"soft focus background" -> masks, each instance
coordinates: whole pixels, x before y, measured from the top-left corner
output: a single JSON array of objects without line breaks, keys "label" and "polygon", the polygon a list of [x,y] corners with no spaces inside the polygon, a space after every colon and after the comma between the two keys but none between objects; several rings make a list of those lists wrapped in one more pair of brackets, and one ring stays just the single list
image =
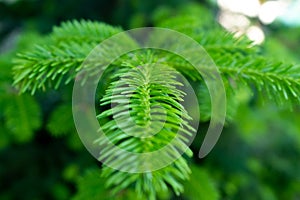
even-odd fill
[{"label": "soft focus background", "polygon": [[[71,85],[62,87],[57,91],[39,92],[34,97],[28,94],[20,96],[12,86],[12,60],[16,53],[38,41],[41,35],[49,33],[54,25],[58,25],[63,21],[71,19],[87,19],[103,21],[127,29],[144,26],[151,26],[156,17],[165,11],[180,9],[188,5],[203,7],[203,14],[210,13],[227,30],[237,35],[245,34],[256,44],[262,45],[262,51],[271,59],[292,63],[300,63],[300,0],[278,0],[274,1],[258,0],[208,0],[204,1],[172,0],[167,1],[155,0],[148,1],[136,0],[16,0],[0,0],[0,193],[0,200],[11,199],[86,199],[91,193],[95,199],[101,199],[105,191],[102,181],[92,178],[100,176],[98,165],[100,165],[83,147],[74,128],[71,110]],[[242,102],[233,116],[233,121],[227,124],[218,144],[209,156],[204,159],[195,159],[191,180],[187,184],[185,194],[181,197],[165,197],[176,199],[264,199],[268,200],[279,199],[300,199],[300,107],[296,104],[293,111],[285,106],[274,106],[272,102],[264,103],[255,95],[250,97],[247,92],[238,95]],[[196,140],[191,148],[197,152],[201,143],[200,139]]]}]

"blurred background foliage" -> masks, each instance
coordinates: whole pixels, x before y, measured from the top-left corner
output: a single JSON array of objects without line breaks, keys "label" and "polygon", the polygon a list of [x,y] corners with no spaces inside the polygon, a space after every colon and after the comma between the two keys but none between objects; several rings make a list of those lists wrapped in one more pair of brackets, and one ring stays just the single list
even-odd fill
[{"label": "blurred background foliage", "polygon": [[[50,90],[45,93],[39,92],[34,96],[27,94],[20,96],[18,92],[12,85],[13,78],[11,72],[13,58],[16,53],[41,40],[41,36],[50,32],[53,26],[70,19],[88,19],[97,20],[120,26],[125,29],[152,25],[161,18],[179,13],[187,15],[200,11],[200,18],[212,16],[225,28],[238,34],[247,34],[254,42],[261,43],[264,54],[271,59],[292,63],[300,63],[300,30],[297,19],[292,23],[279,18],[267,22],[260,14],[244,13],[225,5],[228,1],[204,1],[172,0],[166,1],[114,0],[108,1],[84,0],[0,0],[0,154],[0,199],[92,199],[136,199],[134,192],[130,191],[117,197],[111,197],[105,187],[99,172],[99,164],[85,149],[80,142],[73,124],[71,108],[71,97],[72,85],[63,86],[58,90]],[[203,159],[193,158],[191,181],[185,182],[185,193],[180,197],[175,197],[171,194],[161,194],[159,199],[203,199],[207,200],[222,199],[300,199],[300,109],[298,105],[294,105],[293,111],[286,107],[264,102],[257,94],[250,95],[249,92],[241,92],[237,97],[240,101],[230,123],[227,124],[217,145],[209,156]],[[202,141],[200,136],[191,144],[196,156]],[[298,1],[285,1],[291,4],[296,5]],[[243,19],[248,22],[246,27],[242,24]],[[268,1],[259,1],[262,6]],[[239,1],[231,1],[233,6]]]}]

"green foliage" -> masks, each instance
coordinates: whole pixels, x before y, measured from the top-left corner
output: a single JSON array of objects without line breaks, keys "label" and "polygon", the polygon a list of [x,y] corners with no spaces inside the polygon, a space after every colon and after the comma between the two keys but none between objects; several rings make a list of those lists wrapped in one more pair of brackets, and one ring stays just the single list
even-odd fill
[{"label": "green foliage", "polygon": [[40,116],[41,114],[39,106],[33,98],[33,97],[26,95],[22,96],[16,96],[13,98],[11,98],[9,104],[7,104],[4,111],[5,123],[6,127],[11,133],[16,141],[22,141],[20,142],[29,141],[33,137],[34,131],[41,127],[41,120]]},{"label": "green foliage", "polygon": [[[7,52],[0,56],[0,68],[1,72],[0,77],[0,127],[0,131],[2,139],[2,145],[3,147],[7,145],[12,142],[22,143],[26,142],[31,141],[34,136],[35,131],[39,130],[42,126],[41,111],[40,106],[34,97],[30,95],[26,94],[20,96],[16,90],[11,86],[12,82],[11,71],[11,60],[14,55],[14,51],[10,52]],[[29,32],[31,33],[27,33],[22,37],[16,38],[18,47],[21,49],[28,44],[33,37],[37,38],[38,42],[38,34]]]},{"label": "green foliage", "polygon": [[104,23],[100,23],[96,22],[88,21],[83,20],[79,21],[74,20],[74,21],[63,22],[60,27],[55,27],[53,28],[53,32],[51,35],[51,39],[58,44],[62,44],[66,43],[69,44],[73,43],[84,44],[92,44],[97,45],[97,44],[113,35],[122,31],[122,29],[117,27],[113,27]]},{"label": "green foliage", "polygon": [[100,175],[100,171],[97,169],[91,169],[87,171],[86,171],[84,176],[79,178],[77,182],[78,187],[78,191],[76,195],[71,199],[76,200],[84,200],[88,199],[93,200],[100,200],[98,199],[108,200],[112,199],[121,200],[133,199],[140,200],[133,191],[129,190],[123,191],[122,194],[118,195],[113,195],[104,187],[105,183],[106,180],[101,177]]},{"label": "green foliage", "polygon": [[[289,65],[278,62],[269,61],[261,57],[257,57],[253,60],[253,56],[245,57],[238,59],[239,63],[238,67],[232,64],[235,60],[233,54],[221,61],[216,59],[216,62],[224,76],[228,80],[232,80],[236,82],[248,85],[253,85],[262,93],[266,93],[266,97],[268,97],[279,104],[285,104],[290,101],[294,101],[298,102],[299,98],[297,94],[299,93],[299,67],[295,65]],[[234,87],[237,83],[229,84]]]},{"label": "green foliage", "polygon": [[[250,86],[248,87],[254,86],[263,94],[264,94],[273,101],[275,101],[279,104],[286,104],[290,101],[294,101],[299,102],[298,96],[300,83],[299,74],[299,65],[287,64],[266,59],[258,54],[258,47],[252,47],[250,42],[245,37],[237,38],[218,27],[212,28],[207,31],[206,28],[190,20],[184,19],[185,22],[191,22],[185,27],[180,26],[184,23],[178,23],[177,17],[165,20],[159,25],[177,30],[186,34],[192,37],[202,45],[213,59],[221,74],[225,83],[226,84],[234,89],[243,85]],[[168,61],[178,68],[187,69],[191,69],[187,63],[170,60],[172,61]],[[230,91],[228,86],[227,89],[227,93],[234,91]],[[193,20],[196,21],[195,17]]]},{"label": "green foliage", "polygon": [[36,46],[25,53],[19,54],[17,59],[15,60],[14,75],[14,84],[23,92],[30,90],[33,95],[37,89],[55,88],[56,89],[60,86],[62,82],[66,84],[73,80],[76,74],[81,68],[81,64],[92,49],[100,42],[116,33],[120,32],[120,29],[112,27],[106,24],[82,20],[81,22],[74,21],[62,24],[62,27],[58,27],[54,28],[53,33],[50,37],[46,38],[44,43]]},{"label": "green foliage", "polygon": [[[264,104],[258,102],[251,106],[245,103],[239,106],[237,112],[235,119],[236,123],[231,128],[224,131],[223,137],[218,146],[210,156],[207,162],[201,166],[208,170],[215,168],[214,166],[222,166],[222,171],[219,171],[219,167],[209,172],[213,176],[213,180],[217,182],[223,198],[234,199],[293,199],[298,197],[300,190],[294,187],[295,183],[299,184],[299,171],[298,173],[299,164],[298,160],[299,156],[299,126],[296,122],[300,115],[296,112],[289,112],[282,108],[279,110],[275,104]],[[240,144],[238,151],[236,149],[237,144]],[[222,154],[222,158],[218,155]]]},{"label": "green foliage", "polygon": [[196,199],[215,200],[220,199],[216,186],[213,183],[212,179],[207,171],[195,165],[191,165],[192,173],[189,181],[186,182],[184,186],[184,191],[183,195],[189,199],[194,200],[192,199]]},{"label": "green foliage", "polygon": [[[150,51],[141,55],[145,56],[136,60],[140,53],[134,51],[132,56],[121,57],[118,63],[111,66],[112,71],[107,72],[109,77],[106,83],[101,85],[101,91],[106,90],[104,96],[101,100],[99,119],[106,136],[118,146],[128,151],[139,153],[158,150],[176,136],[176,131],[180,130],[190,134],[194,131],[189,125],[190,116],[180,104],[184,95],[182,91],[175,87],[181,84],[174,78],[177,70],[188,78],[193,84],[199,98],[205,121],[209,121],[210,115],[209,95],[200,76],[195,75],[196,71],[189,63],[173,55],[155,54]],[[183,9],[178,13],[174,13],[168,9],[162,10],[153,18],[156,26],[170,28],[186,34],[194,39],[205,48],[216,64],[224,81],[228,98],[227,107],[230,119],[234,119],[233,115],[249,100],[249,90],[256,92],[279,104],[292,104],[299,101],[299,68],[295,65],[291,65],[270,60],[264,56],[260,47],[253,46],[249,40],[244,37],[236,38],[212,22],[213,17],[205,14],[205,9],[193,6]],[[14,83],[21,92],[30,92],[34,94],[38,89],[50,90],[72,82],[77,72],[82,69],[82,63],[92,49],[100,42],[122,30],[100,22],[83,21],[64,22],[60,27],[55,27],[52,33],[37,46],[17,55],[13,71],[14,77]],[[193,166],[191,180],[183,184],[189,177],[188,157],[192,157],[192,153],[189,148],[184,155],[169,166],[151,173],[135,174],[119,171],[103,166],[101,174],[96,170],[91,171],[78,181],[78,192],[74,199],[154,199],[160,196],[171,196],[170,188],[176,195],[182,194],[188,198],[218,199],[220,197],[207,172]],[[21,140],[29,140],[41,124],[38,118],[40,112],[37,103],[28,95],[15,100],[13,105],[7,107],[4,113],[6,127]],[[47,128],[52,134],[58,136],[72,131],[72,126],[68,122],[71,117],[70,108],[66,105],[59,105],[52,113],[48,121]],[[227,175],[216,174],[214,178],[229,181],[222,185],[225,196],[231,197],[239,195],[236,185],[248,189],[255,181],[246,176],[240,176],[237,172]],[[156,129],[150,125],[160,125],[160,115],[167,113],[167,117],[163,129],[154,137],[141,140],[131,136],[139,133],[148,128]],[[255,187],[255,191],[259,190],[257,198],[273,198],[274,194],[264,183],[260,183],[260,188]],[[140,163],[130,162],[124,158],[115,160],[125,167],[134,167]],[[114,159],[114,153],[104,148],[101,153],[101,158]],[[135,124],[140,125],[139,129],[126,121],[126,115],[127,103],[130,109],[130,116]],[[267,163],[276,164],[276,170],[288,169],[274,161],[271,156]],[[178,141],[176,148],[184,150],[186,137]],[[158,69],[152,63],[157,63],[162,57],[166,66]],[[251,163],[249,168],[260,174],[261,167]],[[62,187],[57,186],[58,193],[67,194]],[[120,125],[132,135],[124,134],[118,125]],[[116,107],[106,109],[112,103],[117,103]],[[77,137],[72,134],[68,139],[74,141]],[[226,148],[220,154],[224,152],[237,153]],[[112,119],[117,114],[120,124]],[[220,158],[223,167],[229,164]],[[155,106],[163,106],[164,112]],[[100,137],[97,145],[103,145]],[[157,119],[156,124],[149,119]],[[28,106],[24,107],[23,100]],[[4,86],[0,90],[7,90]],[[16,109],[22,112],[15,113]],[[299,190],[294,186],[294,190]],[[262,191],[266,194],[261,195]],[[186,188],[184,193],[184,184]]]},{"label": "green foliage", "polygon": [[[85,172],[84,176],[80,177],[77,182],[78,192],[73,198],[74,200],[95,199],[115,199],[119,200],[126,199],[135,199],[140,200],[135,191],[129,188],[125,188],[119,195],[112,195],[105,187],[106,181],[103,177],[99,176],[100,171],[96,169],[90,169]],[[219,199],[218,192],[216,186],[212,182],[212,178],[209,174],[205,169],[200,168],[193,164],[191,165],[192,173],[189,181],[185,182],[184,187],[185,189],[183,195],[184,199],[196,199],[215,200]],[[165,193],[161,193],[161,191],[158,191],[158,195],[159,199],[169,199],[171,194]],[[141,199],[150,199],[149,195]]]},{"label": "green foliage", "polygon": [[93,200],[100,199],[105,199],[109,198],[106,196],[108,196],[107,192],[103,186],[105,184],[105,180],[103,180],[100,176],[100,172],[101,171],[93,169],[95,170],[90,170],[86,172],[85,176],[80,178],[78,181],[78,191],[77,195],[73,198],[74,200],[95,199]]},{"label": "green foliage", "polygon": [[[143,60],[138,60],[132,59],[135,63],[125,63],[129,68],[116,74],[120,79],[112,83],[102,100],[102,105],[113,104],[117,105],[109,109],[105,110],[98,116],[100,119],[104,118],[114,117],[114,120],[109,120],[100,127],[110,141],[126,151],[137,153],[143,153],[155,151],[169,144],[176,136],[177,132],[182,132],[188,135],[176,140],[176,149],[170,149],[173,155],[177,155],[181,151],[185,152],[187,147],[185,143],[195,130],[189,124],[190,117],[185,109],[179,102],[183,100],[184,93],[175,87],[181,84],[175,79],[177,74],[174,69],[163,66],[156,65],[156,60],[149,52]],[[156,192],[162,190],[166,192],[168,183],[171,186],[177,195],[184,191],[180,181],[186,180],[190,171],[185,160],[179,157],[172,165],[156,171],[143,174],[133,174],[121,172],[107,168],[104,169],[104,175],[108,180],[108,186],[114,186],[114,191],[121,191],[133,184],[138,195],[145,198],[155,199]],[[132,162],[133,156],[126,157],[122,156],[118,158],[109,148],[105,148],[104,140],[100,137],[97,142],[100,146],[104,146],[100,159],[112,160],[126,170],[134,168],[138,168],[145,163]],[[128,121],[131,115],[132,121]],[[187,154],[191,157],[191,152]]]},{"label": "green foliage", "polygon": [[72,110],[71,105],[63,105],[65,104],[61,105],[52,112],[50,116],[49,120],[47,124],[47,128],[53,135],[54,136],[61,136],[69,133],[76,134],[75,128],[73,123]]},{"label": "green foliage", "polygon": [[[229,81],[228,85],[234,87],[241,84],[254,85],[260,91],[265,92],[270,99],[282,104],[289,100],[298,100],[297,97],[299,90],[298,66],[279,63],[267,60],[265,58],[257,56],[257,47],[251,47],[251,43],[245,38],[235,38],[230,34],[218,27],[211,28],[207,31],[205,27],[201,26],[199,18],[193,17],[189,17],[192,19],[181,18],[185,23],[178,21],[177,17],[162,22],[159,26],[170,28],[184,33],[192,37],[204,46],[215,62],[219,69],[225,81]],[[70,22],[63,24],[61,28],[55,28],[52,35],[53,41],[44,47],[38,46],[36,49],[24,54],[20,54],[14,69],[15,79],[15,84],[24,92],[29,90],[33,93],[40,88],[46,89],[46,86],[58,88],[66,74],[68,74],[65,83],[70,82],[81,68],[81,63],[94,46],[108,37],[120,31],[120,29],[111,27],[105,24],[87,21],[87,22],[82,21],[80,22]],[[168,65],[185,70],[192,70],[184,73],[193,76],[193,68],[187,63],[172,59],[167,61]],[[190,24],[186,27],[182,27],[182,24]],[[86,39],[88,34],[92,36]],[[95,37],[98,33],[99,37]]]}]

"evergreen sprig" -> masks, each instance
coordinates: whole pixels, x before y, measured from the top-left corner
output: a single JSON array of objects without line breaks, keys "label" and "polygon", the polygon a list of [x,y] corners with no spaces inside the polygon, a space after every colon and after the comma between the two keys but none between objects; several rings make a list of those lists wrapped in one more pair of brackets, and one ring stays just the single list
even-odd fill
[{"label": "evergreen sprig", "polygon": [[[299,74],[300,69],[298,65],[292,64],[288,64],[267,59],[261,55],[259,47],[252,44],[245,36],[235,37],[234,35],[223,30],[217,25],[213,25],[208,29],[200,24],[193,15],[183,19],[190,26],[183,26],[182,23],[178,23],[178,17],[171,18],[163,21],[158,25],[174,29],[184,33],[190,36],[202,45],[212,58],[219,70],[226,85],[235,89],[238,87],[244,87],[245,85],[251,88],[253,86],[262,94],[271,100],[281,105],[285,104],[292,105],[292,102],[299,102],[300,83]],[[193,67],[182,59],[175,57],[168,57],[167,64],[176,68],[186,75],[193,79],[198,78],[200,81],[200,77],[195,76]],[[235,92],[229,88],[226,88],[227,92]]]},{"label": "evergreen sprig", "polygon": [[74,79],[76,74],[82,67],[82,63],[90,52],[102,41],[121,31],[120,28],[110,26],[106,24],[102,23],[81,20],[80,22],[76,21],[64,22],[61,27],[54,27],[53,32],[51,35],[45,38],[45,42],[34,47],[23,53],[19,53],[17,59],[15,59],[14,76],[14,84],[19,88],[21,92],[29,91],[33,94],[39,89],[45,90],[48,88],[54,88],[56,89],[63,83],[67,84]]},{"label": "evergreen sprig", "polygon": [[[187,112],[180,103],[183,99],[184,93],[176,88],[180,84],[176,79],[176,71],[169,67],[157,65],[155,61],[151,55],[147,54],[147,58],[145,62],[124,63],[128,70],[123,68],[115,75],[121,78],[113,82],[102,99],[102,106],[107,105],[114,105],[112,108],[102,111],[98,119],[112,118],[115,120],[108,120],[100,127],[109,140],[119,147],[127,151],[135,153],[143,153],[156,151],[169,144],[172,140],[176,139],[176,146],[173,146],[168,153],[171,157],[178,156],[181,150],[191,157],[191,152],[187,147],[186,143],[195,130],[189,123],[190,118]],[[178,196],[183,190],[182,181],[188,179],[190,171],[185,159],[181,158],[175,159],[174,163],[157,171],[140,174],[134,174],[122,172],[105,167],[103,173],[107,180],[107,186],[114,187],[113,191],[117,192],[126,189],[132,184],[140,197],[155,199],[156,193],[160,191],[166,192],[169,184]],[[100,137],[97,143],[103,147],[100,153],[100,160],[109,160],[122,166],[123,170],[136,169],[143,165],[152,165],[153,160],[149,160],[148,163],[141,163],[133,156],[126,157],[117,155],[111,148],[106,148],[105,140]],[[179,131],[185,133],[178,139],[175,138]],[[164,159],[163,154],[161,158]]]},{"label": "evergreen sprig", "polygon": [[95,22],[88,20],[82,20],[78,21],[75,20],[71,21],[64,22],[59,26],[54,27],[52,32],[51,37],[56,43],[74,43],[85,44],[90,43],[96,45],[102,41],[117,33],[121,32],[123,30],[119,27],[114,27],[104,23],[99,22]]}]

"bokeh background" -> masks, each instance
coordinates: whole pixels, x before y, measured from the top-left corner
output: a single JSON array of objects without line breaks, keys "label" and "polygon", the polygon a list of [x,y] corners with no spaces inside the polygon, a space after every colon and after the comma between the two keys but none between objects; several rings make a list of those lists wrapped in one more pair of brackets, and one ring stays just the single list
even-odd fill
[{"label": "bokeh background", "polygon": [[[100,176],[100,165],[85,149],[80,142],[73,124],[71,109],[71,97],[72,85],[65,86],[56,91],[39,92],[34,97],[27,93],[21,96],[13,86],[12,63],[16,53],[41,40],[41,36],[51,32],[53,26],[58,25],[63,21],[77,19],[88,19],[101,21],[127,29],[152,25],[157,16],[166,11],[178,10],[187,7],[191,8],[199,6],[203,11],[202,15],[211,14],[220,25],[237,36],[244,34],[256,44],[261,45],[265,55],[272,59],[294,64],[300,63],[300,0],[204,0],[200,1],[174,0],[163,1],[159,0],[144,1],[138,0],[0,0],[0,200],[11,199],[85,199],[92,196],[96,199],[104,199],[105,188]],[[218,143],[209,156],[204,159],[196,159],[192,167],[194,172],[181,198],[168,195],[165,199],[248,199],[264,199],[268,200],[283,199],[300,199],[300,106],[295,104],[292,109],[283,105],[279,106],[262,100],[254,94],[242,92],[238,97],[240,102],[230,121],[226,126]],[[197,152],[202,140],[197,138],[191,148]]]}]

